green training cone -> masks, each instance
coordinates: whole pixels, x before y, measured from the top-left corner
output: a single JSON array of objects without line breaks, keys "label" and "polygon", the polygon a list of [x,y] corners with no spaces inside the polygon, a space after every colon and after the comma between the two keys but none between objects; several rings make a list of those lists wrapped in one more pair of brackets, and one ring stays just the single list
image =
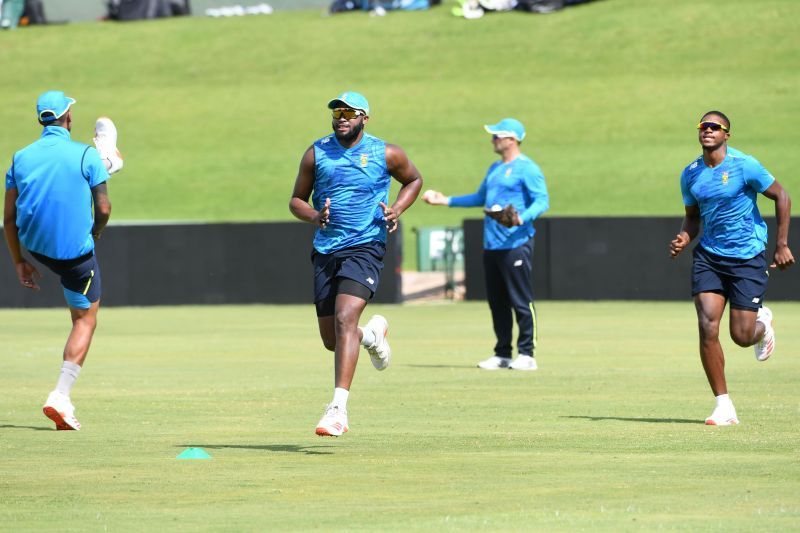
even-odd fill
[{"label": "green training cone", "polygon": [[179,459],[210,459],[212,458],[206,451],[201,448],[196,448],[192,447],[188,448],[179,454],[176,458]]}]

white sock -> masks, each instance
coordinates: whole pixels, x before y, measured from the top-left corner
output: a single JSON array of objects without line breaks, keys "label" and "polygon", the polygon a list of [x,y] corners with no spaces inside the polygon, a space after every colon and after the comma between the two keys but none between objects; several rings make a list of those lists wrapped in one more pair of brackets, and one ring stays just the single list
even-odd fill
[{"label": "white sock", "polygon": [[375,334],[371,328],[367,328],[359,327],[359,329],[362,333],[361,345],[367,347],[372,346],[376,341]]},{"label": "white sock", "polygon": [[728,394],[727,393],[715,397],[716,399],[716,403],[717,407],[732,407],[732,402]]},{"label": "white sock", "polygon": [[64,361],[61,368],[61,372],[56,386],[56,390],[68,397],[74,384],[77,379],[81,369],[81,366],[68,361]]},{"label": "white sock", "polygon": [[349,390],[339,387],[334,388],[334,394],[332,404],[346,410],[346,406],[349,394]]}]

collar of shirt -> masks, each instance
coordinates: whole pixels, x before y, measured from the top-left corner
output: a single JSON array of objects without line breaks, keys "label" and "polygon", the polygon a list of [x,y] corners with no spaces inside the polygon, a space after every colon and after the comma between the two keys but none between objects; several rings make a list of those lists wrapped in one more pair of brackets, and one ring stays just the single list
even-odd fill
[{"label": "collar of shirt", "polygon": [[52,136],[62,137],[69,140],[71,137],[69,130],[63,127],[59,126],[49,125],[51,126],[45,126],[41,136],[42,138]]}]

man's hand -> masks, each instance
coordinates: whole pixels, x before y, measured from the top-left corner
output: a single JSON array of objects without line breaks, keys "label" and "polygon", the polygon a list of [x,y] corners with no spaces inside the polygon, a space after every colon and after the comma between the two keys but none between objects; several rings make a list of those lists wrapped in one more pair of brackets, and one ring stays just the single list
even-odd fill
[{"label": "man's hand", "polygon": [[449,197],[438,191],[432,190],[426,190],[422,196],[423,201],[431,205],[448,205],[449,201]]},{"label": "man's hand", "polygon": [[670,250],[670,257],[674,259],[678,255],[681,253],[690,242],[690,238],[687,232],[681,232],[671,241],[669,246]]},{"label": "man's hand", "polygon": [[513,205],[509,204],[504,208],[498,209],[499,206],[495,206],[491,209],[484,209],[484,213],[505,227],[509,228],[522,225],[522,221],[516,209]]},{"label": "man's hand", "polygon": [[399,214],[395,212],[393,208],[388,206],[382,202],[379,202],[384,214],[383,218],[386,222],[386,227],[389,233],[395,232],[398,226],[397,221]]},{"label": "man's hand", "polygon": [[331,203],[330,198],[326,198],[325,206],[318,212],[313,221],[315,225],[319,226],[320,228],[325,229],[329,223],[330,217],[330,205]]},{"label": "man's hand", "polygon": [[41,279],[41,275],[35,267],[27,261],[23,259],[21,262],[15,264],[15,269],[18,279],[22,286],[32,290],[39,290],[40,288],[34,279]]},{"label": "man's hand", "polygon": [[776,268],[783,270],[794,264],[795,262],[793,255],[787,245],[778,245],[776,248],[770,268]]}]

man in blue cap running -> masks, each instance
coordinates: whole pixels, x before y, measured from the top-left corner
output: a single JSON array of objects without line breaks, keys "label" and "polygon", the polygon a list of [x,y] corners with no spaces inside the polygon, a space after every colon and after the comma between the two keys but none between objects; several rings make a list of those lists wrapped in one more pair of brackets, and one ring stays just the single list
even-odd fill
[{"label": "man in blue cap running", "polygon": [[95,148],[71,140],[72,115],[71,106],[76,102],[59,91],[47,91],[37,99],[37,119],[44,128],[40,139],[15,153],[5,179],[4,234],[19,281],[27,289],[38,290],[39,271],[22,254],[23,247],[34,257],[60,277],[64,295],[70,310],[72,326],[63,354],[63,362],[56,388],[50,393],[43,407],[44,414],[54,421],[58,430],[80,430],[80,424],[75,416],[70,394],[88,352],[96,326],[101,294],[100,270],[94,253],[95,241],[99,239],[110,217],[111,208],[106,185],[109,175],[107,168],[111,163],[104,163]]},{"label": "man in blue cap running", "polygon": [[[487,295],[497,341],[492,356],[478,363],[478,367],[487,370],[507,369],[531,371],[538,368],[535,358],[537,336],[536,319],[531,278],[535,228],[532,223],[549,208],[549,198],[543,174],[535,162],[521,152],[520,145],[526,135],[522,122],[512,118],[505,118],[496,124],[485,126],[485,130],[491,134],[494,151],[502,158],[490,166],[477,191],[471,194],[449,197],[440,192],[431,190],[425,192],[422,199],[432,205],[443,205],[453,207],[484,207],[484,266]],[[518,357],[512,361],[512,310],[516,316],[519,332],[517,345]]]},{"label": "man in blue cap running", "polygon": [[[715,408],[705,420],[706,425],[727,426],[739,424],[735,407],[728,393],[723,349],[719,339],[719,331],[726,304],[730,303],[729,322],[730,337],[738,345],[744,347],[753,346],[757,361],[767,361],[775,349],[775,335],[772,311],[763,305],[769,274],[768,267],[783,270],[794,264],[795,260],[788,244],[791,209],[791,200],[785,189],[755,158],[727,145],[731,129],[730,119],[721,111],[713,110],[703,115],[697,127],[702,154],[684,168],[680,180],[685,213],[680,231],[669,244],[671,258],[677,257],[702,232],[702,236],[693,250],[692,290],[698,321],[701,360],[709,385],[715,397]],[[774,201],[777,230],[775,249],[771,261],[766,257],[767,226],[760,213],[757,203],[758,193]]]},{"label": "man in blue cap running", "polygon": [[[391,353],[387,340],[388,322],[382,315],[375,315],[362,327],[358,326],[360,316],[377,289],[382,268],[387,233],[396,231],[398,218],[415,200],[422,186],[420,173],[401,148],[363,132],[371,113],[365,96],[355,92],[346,92],[329,101],[328,106],[332,113],[332,133],[314,142],[303,155],[289,206],[294,217],[317,226],[313,242],[314,298],[320,334],[325,348],[334,352],[335,384],[333,398],[316,428],[316,434],[322,436],[340,436],[348,430],[347,401],[361,346],[366,348],[376,369],[383,370],[389,365]],[[392,177],[401,184],[396,201],[389,206],[389,192]]]}]

